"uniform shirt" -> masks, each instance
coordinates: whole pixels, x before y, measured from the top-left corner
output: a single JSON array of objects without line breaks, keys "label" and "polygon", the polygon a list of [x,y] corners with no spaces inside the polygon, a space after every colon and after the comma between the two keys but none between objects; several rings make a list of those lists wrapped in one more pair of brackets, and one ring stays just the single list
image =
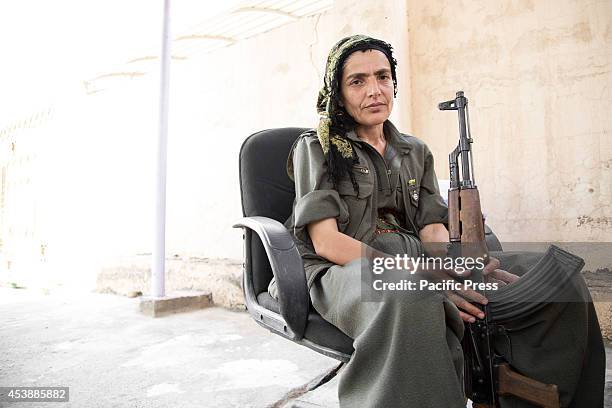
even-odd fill
[{"label": "uniform shirt", "polygon": [[[377,206],[378,216],[376,228],[376,234],[370,244],[374,248],[390,255],[403,254],[416,257],[422,254],[424,250],[414,228],[406,224],[404,213],[403,187],[400,182],[400,174],[401,158],[392,140],[388,140],[383,157],[372,147],[364,146],[371,150],[371,156],[373,160],[375,173],[378,180],[378,187]],[[385,232],[379,233],[379,228]]]},{"label": "uniform shirt", "polygon": [[391,173],[389,179],[383,174],[378,176],[372,147],[359,139],[353,130],[345,135],[352,140],[358,162],[352,169],[359,187],[356,192],[348,175],[339,181],[335,187],[329,179],[325,158],[315,131],[307,131],[296,140],[288,159],[288,173],[295,183],[296,194],[292,214],[285,225],[292,234],[298,250],[302,257],[309,289],[318,274],[335,264],[316,254],[306,228],[309,223],[328,218],[336,218],[339,231],[370,246],[376,237],[375,231],[378,212],[379,195],[392,191],[392,182],[397,177],[396,200],[400,200],[406,225],[411,230],[417,233],[426,225],[434,223],[448,223],[448,209],[439,193],[432,154],[424,142],[412,136],[401,134],[389,120],[383,124],[386,139],[396,150],[398,161],[397,173]]}]

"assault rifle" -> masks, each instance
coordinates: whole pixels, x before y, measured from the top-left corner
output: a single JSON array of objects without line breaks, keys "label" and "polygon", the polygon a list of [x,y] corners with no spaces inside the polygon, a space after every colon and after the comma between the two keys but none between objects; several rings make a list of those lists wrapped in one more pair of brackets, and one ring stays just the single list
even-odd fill
[{"label": "assault rifle", "polygon": [[[499,396],[512,395],[544,408],[559,408],[559,397],[557,386],[542,383],[513,371],[503,357],[494,351],[495,337],[505,335],[503,326],[493,322],[489,305],[484,306],[476,305],[485,312],[485,319],[477,319],[475,323],[467,323],[462,345],[464,354],[464,382],[466,394],[472,401],[475,408],[485,408],[500,407]],[[475,183],[471,147],[472,141],[469,124],[468,100],[460,90],[454,99],[438,104],[440,110],[458,110],[459,128],[459,143],[449,156],[450,178],[450,187],[448,192],[449,230],[449,256],[454,257],[465,256],[485,258],[485,264],[489,259],[485,238],[484,221],[481,208],[478,190]],[[486,280],[481,271],[473,271],[474,278]]]}]

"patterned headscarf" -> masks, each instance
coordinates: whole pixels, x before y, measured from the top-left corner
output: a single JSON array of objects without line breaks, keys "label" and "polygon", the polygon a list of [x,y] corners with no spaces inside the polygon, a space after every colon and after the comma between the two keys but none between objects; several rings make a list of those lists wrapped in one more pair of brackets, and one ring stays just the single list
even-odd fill
[{"label": "patterned headscarf", "polygon": [[381,51],[389,60],[394,88],[394,98],[397,92],[396,68],[397,62],[393,57],[391,45],[381,40],[362,35],[354,35],[342,39],[332,47],[327,59],[323,89],[319,91],[317,103],[317,111],[321,117],[317,130],[317,135],[323,150],[328,166],[328,170],[330,178],[335,186],[342,175],[348,173],[354,187],[358,190],[357,184],[352,173],[352,167],[358,160],[350,140],[345,137],[347,133],[354,129],[358,124],[340,104],[341,100],[341,91],[340,87],[344,63],[352,52],[374,49]]}]

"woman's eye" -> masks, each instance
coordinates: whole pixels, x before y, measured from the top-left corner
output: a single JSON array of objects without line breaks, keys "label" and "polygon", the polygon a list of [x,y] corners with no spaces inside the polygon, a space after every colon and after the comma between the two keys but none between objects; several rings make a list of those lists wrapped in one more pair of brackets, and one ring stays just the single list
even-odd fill
[{"label": "woman's eye", "polygon": [[359,80],[354,80],[350,82],[350,85],[356,85],[362,82]]}]

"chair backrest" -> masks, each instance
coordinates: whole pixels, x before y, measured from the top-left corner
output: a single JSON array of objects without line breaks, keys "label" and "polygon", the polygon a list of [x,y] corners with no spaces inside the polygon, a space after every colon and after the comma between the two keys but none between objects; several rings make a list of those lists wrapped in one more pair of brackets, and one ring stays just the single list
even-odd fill
[{"label": "chair backrest", "polygon": [[[244,216],[262,216],[271,218],[283,223],[290,216],[295,195],[294,182],[287,176],[286,163],[290,149],[297,137],[307,129],[291,127],[266,130],[258,132],[248,137],[243,143],[239,156],[239,170],[242,208]],[[251,259],[253,275],[253,284],[256,295],[265,291],[273,275],[264,250],[260,240],[255,236],[251,242]]]}]

